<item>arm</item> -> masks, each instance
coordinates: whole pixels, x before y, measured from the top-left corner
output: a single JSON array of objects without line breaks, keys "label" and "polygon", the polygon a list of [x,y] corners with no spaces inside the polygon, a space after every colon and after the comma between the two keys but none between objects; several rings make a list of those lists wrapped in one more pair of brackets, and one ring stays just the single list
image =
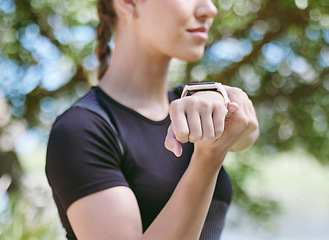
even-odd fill
[{"label": "arm", "polygon": [[76,201],[68,208],[67,213],[70,223],[76,235],[79,240],[101,240],[105,239],[112,240],[117,240],[121,239],[128,240],[132,240],[139,239],[142,234],[142,226],[137,202],[133,193],[128,187],[115,187],[86,196]]},{"label": "arm", "polygon": [[[171,197],[163,209],[143,235],[142,230],[138,204],[132,191],[126,187],[115,187],[85,197],[73,203],[69,208],[67,212],[70,222],[79,240],[88,239],[95,239],[100,240],[104,239],[127,240],[144,239],[197,240],[201,232],[212,197],[218,173],[222,165],[225,155],[232,145],[236,143],[240,136],[247,131],[240,123],[228,125],[225,121],[227,111],[222,98],[219,94],[214,92],[209,93],[201,92],[195,94],[191,97],[176,100],[171,104],[170,113],[172,124],[168,130],[166,141],[167,148],[171,149],[177,147],[176,143],[189,141],[195,143],[195,149],[190,164]],[[246,122],[251,120],[242,119]],[[229,119],[232,120],[235,114]],[[242,113],[241,117],[246,117]]]},{"label": "arm", "polygon": [[[177,186],[172,196],[164,208],[144,234],[142,233],[141,220],[137,202],[133,193],[128,187],[114,187],[85,197],[73,203],[68,209],[67,213],[71,224],[78,239],[82,240],[86,239],[90,240],[95,239],[100,240],[105,239],[112,240],[135,240],[139,239],[176,240],[189,240],[198,239],[209,207],[215,185],[220,164],[216,169],[205,166],[201,162],[207,159],[202,159],[203,156],[193,155],[192,161],[190,165]],[[222,159],[218,159],[220,163]]]}]

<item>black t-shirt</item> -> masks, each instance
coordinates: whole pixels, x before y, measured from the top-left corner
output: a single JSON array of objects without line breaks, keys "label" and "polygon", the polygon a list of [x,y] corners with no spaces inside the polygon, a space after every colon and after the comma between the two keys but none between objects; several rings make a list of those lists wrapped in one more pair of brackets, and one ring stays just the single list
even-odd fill
[{"label": "black t-shirt", "polygon": [[[111,113],[113,122],[124,146],[124,156],[122,156],[112,129],[104,119],[92,111],[76,106],[69,109],[57,119],[51,131],[47,151],[46,172],[63,225],[67,232],[67,239],[76,239],[66,214],[67,208],[76,200],[93,193],[116,186],[126,186],[131,188],[137,198],[142,218],[143,230],[145,231],[168,201],[177,184],[188,166],[193,150],[193,144],[189,143],[183,144],[183,155],[178,158],[164,147],[164,141],[170,121],[169,114],[163,121],[153,121],[126,107],[117,102],[104,93],[99,87],[93,87],[92,89],[105,109]],[[230,181],[223,167],[219,174],[213,200],[218,204],[225,207],[221,209],[223,215],[217,224],[219,229],[216,234],[220,234],[227,208],[231,200],[232,191]],[[170,92],[170,102],[176,97]],[[215,232],[211,226],[207,231]],[[206,218],[214,218],[213,215]],[[203,237],[207,240],[211,237]],[[210,209],[214,208],[213,203]]]}]

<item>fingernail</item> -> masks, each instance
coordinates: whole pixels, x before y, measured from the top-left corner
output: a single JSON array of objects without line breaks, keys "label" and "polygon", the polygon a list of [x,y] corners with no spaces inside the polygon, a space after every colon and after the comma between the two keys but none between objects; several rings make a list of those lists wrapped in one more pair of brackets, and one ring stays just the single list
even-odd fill
[{"label": "fingernail", "polygon": [[238,109],[239,108],[235,105],[231,104],[229,104],[227,108],[230,113],[235,113]]}]

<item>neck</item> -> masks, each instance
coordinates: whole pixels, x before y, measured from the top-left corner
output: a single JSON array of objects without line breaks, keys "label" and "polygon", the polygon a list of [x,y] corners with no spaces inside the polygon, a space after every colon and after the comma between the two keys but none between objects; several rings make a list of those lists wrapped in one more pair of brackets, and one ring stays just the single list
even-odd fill
[{"label": "neck", "polygon": [[[159,120],[168,115],[168,70],[170,58],[162,56],[161,57],[152,55],[141,48],[135,47],[128,47],[132,45],[121,43],[123,44],[117,44],[111,56],[111,62],[105,75],[101,80],[99,84],[104,91],[113,98],[124,105],[131,108],[145,116],[155,120]],[[157,119],[149,114],[151,110],[157,114],[159,119]]]}]

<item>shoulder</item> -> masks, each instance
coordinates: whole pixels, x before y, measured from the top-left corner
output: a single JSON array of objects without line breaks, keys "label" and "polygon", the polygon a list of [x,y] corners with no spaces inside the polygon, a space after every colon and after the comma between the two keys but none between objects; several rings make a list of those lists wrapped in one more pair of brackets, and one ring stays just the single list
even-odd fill
[{"label": "shoulder", "polygon": [[70,151],[85,152],[92,149],[95,151],[102,152],[101,149],[106,149],[106,152],[114,151],[116,155],[120,156],[121,152],[116,133],[114,131],[113,126],[110,126],[107,120],[95,112],[79,106],[73,106],[67,110],[57,118],[50,132],[48,143],[48,152],[57,152],[59,149],[61,152]]},{"label": "shoulder", "polygon": [[104,128],[106,125],[106,121],[101,117],[95,113],[81,107],[74,106],[70,108],[57,118],[52,128],[51,133],[52,134],[56,133],[60,133],[66,135],[73,133],[76,135],[83,132],[96,130],[98,128]]},{"label": "shoulder", "polygon": [[70,155],[74,152],[78,155],[83,154],[92,149],[93,151],[102,152],[99,150],[104,148],[108,151],[111,149],[116,152],[117,150],[115,139],[105,119],[93,112],[80,107],[72,107],[59,116],[53,126],[49,135],[48,146],[49,159],[56,158],[56,162],[60,158],[64,158],[63,154]]},{"label": "shoulder", "polygon": [[111,133],[107,123],[102,117],[91,111],[80,107],[72,107],[59,116],[52,129],[48,142],[46,158],[46,175],[49,183],[65,210],[76,200],[93,193],[111,187],[119,185],[124,186],[128,185],[125,181],[124,177],[121,171],[121,162],[122,158],[119,150],[117,146],[115,137]]}]

